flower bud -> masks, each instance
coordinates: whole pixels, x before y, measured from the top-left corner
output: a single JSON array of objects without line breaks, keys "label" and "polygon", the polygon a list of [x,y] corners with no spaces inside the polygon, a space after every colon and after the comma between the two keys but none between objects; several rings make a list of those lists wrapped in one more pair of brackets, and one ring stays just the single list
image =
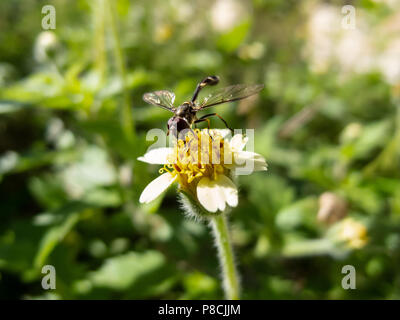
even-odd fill
[{"label": "flower bud", "polygon": [[364,224],[360,223],[352,218],[347,218],[342,221],[332,226],[329,232],[330,237],[337,243],[341,245],[345,245],[347,247],[351,249],[359,249],[365,246],[368,241],[367,229]]},{"label": "flower bud", "polygon": [[334,193],[330,192],[325,192],[320,196],[319,201],[319,210],[317,216],[318,221],[323,222],[328,224],[332,224],[340,220],[346,216],[348,210],[346,201]]},{"label": "flower bud", "polygon": [[59,43],[57,37],[54,32],[50,31],[44,31],[39,34],[36,40],[34,48],[34,56],[37,61],[41,63],[49,59],[47,58],[53,57],[59,45]]}]

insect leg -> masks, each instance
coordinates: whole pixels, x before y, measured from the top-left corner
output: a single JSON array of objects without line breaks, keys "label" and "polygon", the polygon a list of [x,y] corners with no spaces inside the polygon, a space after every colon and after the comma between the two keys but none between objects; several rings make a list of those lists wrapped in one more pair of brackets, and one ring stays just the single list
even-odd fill
[{"label": "insect leg", "polygon": [[194,123],[196,123],[194,124],[202,122],[207,121],[207,125],[209,130],[210,128],[210,120],[206,118],[201,118],[197,120],[196,119]]},{"label": "insect leg", "polygon": [[209,76],[204,79],[198,84],[191,100],[191,102],[194,102],[197,98],[198,95],[202,88],[208,85],[214,85],[218,84],[219,80],[219,77],[217,76]]},{"label": "insect leg", "polygon": [[216,116],[225,124],[226,128],[228,128],[231,132],[233,136],[233,134],[234,132],[232,128],[230,128],[226,121],[218,114],[216,113],[210,113],[212,114],[208,114],[203,116],[198,119],[201,120],[209,120],[205,118],[208,118],[212,116]]},{"label": "insect leg", "polygon": [[202,118],[195,120],[194,124],[195,123],[197,123],[207,121],[208,133],[212,140],[214,141],[214,140],[211,134],[210,133],[210,120],[207,118],[202,117]]},{"label": "insect leg", "polygon": [[[196,134],[191,127],[190,123],[185,119],[181,119],[187,124],[187,129],[192,133],[194,137],[198,140],[198,138]],[[180,131],[177,136],[178,138],[182,136]]]}]

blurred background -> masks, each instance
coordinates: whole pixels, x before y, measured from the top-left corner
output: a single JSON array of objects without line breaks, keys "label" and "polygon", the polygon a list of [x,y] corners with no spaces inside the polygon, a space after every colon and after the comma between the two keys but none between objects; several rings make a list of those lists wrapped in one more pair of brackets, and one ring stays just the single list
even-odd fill
[{"label": "blurred background", "polygon": [[[240,177],[240,203],[230,214],[233,241],[245,299],[400,299],[400,0],[329,1],[263,0],[244,1],[122,0],[57,0],[35,1],[2,0],[0,7],[0,298],[7,299],[218,299],[224,297],[219,281],[219,266],[208,226],[183,217],[173,187],[162,198],[146,206],[138,204],[139,194],[149,182],[158,176],[159,166],[136,161],[152,142],[145,139],[150,128],[165,128],[171,113],[144,103],[141,98],[144,92],[167,89],[176,93],[178,103],[190,97],[197,83],[207,75],[220,75],[220,87],[237,83],[264,83],[266,87],[259,96],[218,107],[218,111],[233,128],[255,128],[255,150],[267,159],[270,170]],[[53,265],[56,269],[56,290],[44,290],[41,285],[43,265]],[[356,290],[343,290],[341,268],[350,264],[356,269]],[[56,10],[56,30],[43,30],[44,5],[53,5]],[[355,29],[349,28],[348,12],[342,13],[343,5],[353,5],[355,9]],[[223,123],[212,119],[212,127],[223,128]]]}]

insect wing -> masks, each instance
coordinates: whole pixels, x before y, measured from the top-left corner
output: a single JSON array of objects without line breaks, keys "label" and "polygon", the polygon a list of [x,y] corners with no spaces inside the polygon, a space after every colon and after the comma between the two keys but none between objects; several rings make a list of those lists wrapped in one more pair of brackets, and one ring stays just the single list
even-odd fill
[{"label": "insect wing", "polygon": [[238,100],[246,98],[259,92],[264,88],[264,84],[249,85],[241,84],[237,84],[239,85],[234,85],[223,88],[212,93],[203,99],[197,108],[198,110],[220,104],[224,103]]},{"label": "insect wing", "polygon": [[154,105],[156,105],[163,108],[168,110],[174,112],[175,109],[173,105],[175,98],[175,94],[169,91],[165,90],[160,90],[162,91],[157,91],[149,93],[145,93],[143,96],[143,100],[148,103]]}]

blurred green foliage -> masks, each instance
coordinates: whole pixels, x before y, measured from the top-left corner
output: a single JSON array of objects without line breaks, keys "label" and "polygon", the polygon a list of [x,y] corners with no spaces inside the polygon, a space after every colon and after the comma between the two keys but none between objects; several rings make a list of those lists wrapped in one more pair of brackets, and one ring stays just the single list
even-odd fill
[{"label": "blurred green foliage", "polygon": [[[146,131],[152,128],[165,128],[169,112],[145,104],[140,97],[144,92],[169,88],[177,94],[177,103],[190,96],[197,82],[207,75],[216,74],[223,80],[220,86],[237,83],[263,83],[267,86],[258,98],[218,107],[218,112],[235,128],[255,128],[255,150],[267,159],[270,171],[238,178],[241,185],[239,206],[231,212],[232,234],[245,299],[400,299],[400,91],[398,85],[388,82],[379,69],[346,73],[333,61],[324,72],[316,72],[311,67],[312,61],[305,48],[310,41],[307,31],[307,21],[320,1],[256,0],[247,2],[159,0],[142,1],[76,0],[25,1],[3,0],[0,4],[0,179],[1,214],[0,235],[0,297],[9,299],[24,298],[64,299],[215,299],[223,296],[219,281],[219,265],[207,225],[187,219],[181,214],[174,189],[150,205],[140,206],[137,199],[145,186],[158,175],[158,166],[148,165],[135,160],[147,150]],[[346,201],[347,215],[364,224],[368,231],[368,245],[358,249],[334,245],[329,235],[331,228],[317,219],[320,194],[331,192]],[[358,10],[363,10],[367,22],[377,25],[397,12],[383,1],[352,1]],[[57,15],[57,29],[45,32],[41,26],[41,7],[47,4],[55,5]],[[343,290],[341,268],[347,264],[354,265],[357,271],[357,290]],[[44,264],[55,265],[57,290],[43,291],[41,269]],[[322,1],[340,10],[343,1]],[[218,120],[212,120],[213,127],[220,127]]]}]

